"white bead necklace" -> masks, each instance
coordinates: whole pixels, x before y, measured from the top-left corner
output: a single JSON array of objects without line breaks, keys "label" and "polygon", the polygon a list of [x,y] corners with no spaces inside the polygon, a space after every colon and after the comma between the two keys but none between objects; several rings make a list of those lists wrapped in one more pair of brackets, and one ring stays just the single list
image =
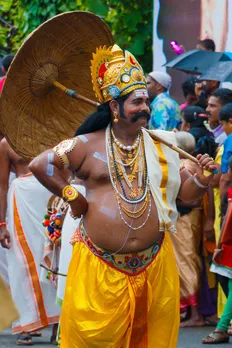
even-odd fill
[{"label": "white bead necklace", "polygon": [[134,143],[132,144],[134,145],[129,145],[127,146],[125,145],[116,138],[114,133],[112,128],[111,131],[111,132],[114,139],[114,141],[118,147],[122,149],[122,150],[131,151],[137,148],[140,142],[140,139],[141,137],[139,133]]},{"label": "white bead necklace", "polygon": [[[118,157],[117,159],[116,157],[116,162],[121,165],[125,167],[128,167],[132,165],[135,161],[140,153],[140,149],[139,148],[135,156],[130,162],[126,163],[123,162],[118,159],[119,157],[120,159],[120,156],[116,146],[114,146],[114,149]],[[141,147],[142,143],[141,140],[139,140],[139,144]]]}]

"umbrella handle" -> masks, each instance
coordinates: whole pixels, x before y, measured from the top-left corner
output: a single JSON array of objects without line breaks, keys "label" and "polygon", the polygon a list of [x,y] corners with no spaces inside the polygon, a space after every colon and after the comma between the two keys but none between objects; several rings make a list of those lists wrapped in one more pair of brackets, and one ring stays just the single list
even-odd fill
[{"label": "umbrella handle", "polygon": [[100,104],[90,99],[78,94],[78,93],[73,90],[67,88],[63,85],[60,83],[56,81],[54,81],[52,85],[66,93],[67,95],[72,97],[73,98],[82,100],[96,107],[100,105]]},{"label": "umbrella handle", "polygon": [[[160,142],[164,144],[181,155],[185,158],[186,158],[199,165],[199,161],[194,157],[180,148],[170,143],[165,140],[160,138],[156,135],[154,134],[150,131],[144,128],[142,129],[147,132],[153,139]],[[210,171],[207,170],[205,171],[209,173],[209,175],[213,173],[213,174],[217,174],[218,172],[217,168],[216,170]]]}]

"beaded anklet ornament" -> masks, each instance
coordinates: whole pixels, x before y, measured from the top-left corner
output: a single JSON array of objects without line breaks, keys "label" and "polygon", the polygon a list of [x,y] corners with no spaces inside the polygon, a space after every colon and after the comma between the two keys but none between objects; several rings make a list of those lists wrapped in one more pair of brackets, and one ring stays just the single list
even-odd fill
[{"label": "beaded anklet ornament", "polygon": [[61,222],[62,215],[60,212],[56,212],[52,213],[51,212],[47,212],[47,213],[44,217],[43,225],[46,229],[46,234],[49,240],[53,243],[60,247],[61,245],[61,233],[62,229]]},{"label": "beaded anklet ornament", "polygon": [[56,275],[59,275],[58,271],[58,267],[54,266],[54,261],[57,250],[61,248],[62,229],[63,221],[68,208],[68,203],[66,203],[60,198],[53,195],[49,200],[47,208],[47,212],[44,216],[43,224],[46,237],[47,237],[53,246],[51,264],[49,268],[42,264],[39,265],[44,268],[48,271],[45,277],[53,282],[51,283],[56,283],[57,279]]}]

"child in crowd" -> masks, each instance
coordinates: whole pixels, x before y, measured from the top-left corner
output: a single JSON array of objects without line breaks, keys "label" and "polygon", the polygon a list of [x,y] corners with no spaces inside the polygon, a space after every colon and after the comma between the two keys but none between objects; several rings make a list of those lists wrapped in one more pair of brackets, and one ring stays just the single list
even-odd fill
[{"label": "child in crowd", "polygon": [[[225,306],[224,311],[219,321],[215,330],[205,338],[202,341],[203,344],[209,344],[228,343],[229,341],[228,328],[232,319],[232,262],[231,258],[232,248],[232,190],[231,186],[222,201],[222,216],[224,216],[224,220],[222,225],[221,234],[217,247],[214,252],[213,259],[213,264],[210,270],[228,279],[227,302]],[[230,183],[232,183],[232,156],[228,161],[229,171],[228,169],[228,174],[230,177]]]}]

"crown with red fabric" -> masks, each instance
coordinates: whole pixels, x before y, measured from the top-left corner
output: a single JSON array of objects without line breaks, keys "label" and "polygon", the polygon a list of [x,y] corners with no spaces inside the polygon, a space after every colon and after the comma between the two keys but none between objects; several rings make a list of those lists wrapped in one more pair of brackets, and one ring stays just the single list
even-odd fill
[{"label": "crown with red fabric", "polygon": [[117,45],[113,45],[115,46],[107,48],[106,46],[98,48],[93,55],[93,60],[91,60],[91,71],[93,88],[98,99],[102,103],[121,97],[135,90],[139,89],[147,94],[147,90],[146,79],[143,72],[143,69],[133,55],[128,51],[123,52],[121,48]]}]

